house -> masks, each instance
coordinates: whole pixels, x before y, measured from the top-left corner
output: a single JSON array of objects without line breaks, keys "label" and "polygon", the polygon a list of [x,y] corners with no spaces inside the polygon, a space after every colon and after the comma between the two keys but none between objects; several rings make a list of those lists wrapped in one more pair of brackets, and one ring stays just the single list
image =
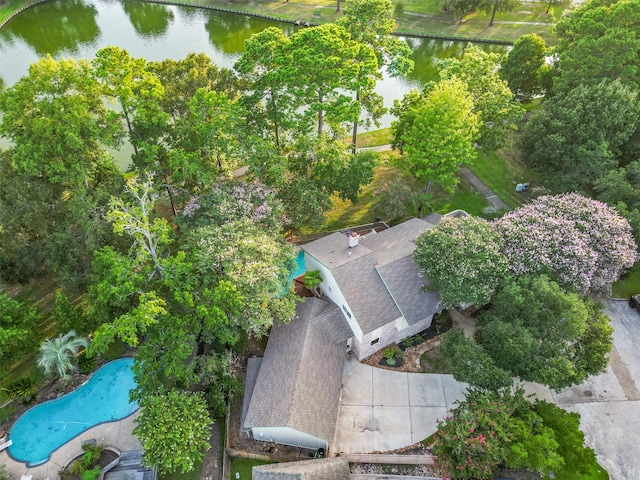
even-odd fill
[{"label": "house", "polygon": [[323,281],[320,286],[322,295],[340,308],[353,333],[348,344],[359,361],[389,345],[396,343],[429,327],[434,313],[439,311],[440,296],[436,293],[426,293],[423,288],[429,283],[422,275],[412,258],[415,247],[415,240],[419,235],[435,226],[439,216],[431,223],[425,219],[413,219],[378,233],[372,232],[363,236],[353,236],[337,232],[302,246],[305,253],[306,270],[320,270]]},{"label": "house", "polygon": [[321,448],[327,450],[334,437],[347,341],[352,334],[341,312],[335,305],[317,298],[308,298],[297,305],[295,318],[288,325],[273,325],[263,359],[250,359],[247,368],[242,421],[243,431],[257,439],[316,450]]},{"label": "house", "polygon": [[383,348],[430,327],[434,312],[439,311],[440,296],[436,293],[426,293],[423,288],[428,283],[412,260],[416,237],[434,226],[441,219],[438,215],[408,221],[378,233],[357,236],[337,232],[303,246],[306,270],[320,270],[323,281],[320,287],[322,298],[308,298],[297,305],[295,318],[288,325],[276,325],[272,328],[263,358],[250,359],[247,366],[241,424],[243,432],[254,439],[311,449],[328,451],[335,434],[344,363],[348,349],[360,360]]},{"label": "house", "polygon": [[351,477],[348,461],[344,458],[327,458],[312,460],[255,466],[252,468],[252,476],[253,480],[349,480]]}]

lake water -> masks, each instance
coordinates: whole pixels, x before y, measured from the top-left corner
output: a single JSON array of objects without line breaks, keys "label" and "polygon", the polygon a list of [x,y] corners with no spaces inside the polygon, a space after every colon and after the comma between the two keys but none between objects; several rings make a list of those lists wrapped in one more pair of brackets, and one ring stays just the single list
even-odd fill
[{"label": "lake water", "polygon": [[[58,0],[39,5],[25,11],[0,30],[0,76],[7,85],[11,85],[28,72],[29,65],[49,53],[55,58],[93,58],[96,51],[112,44],[125,49],[132,55],[154,61],[170,58],[181,59],[191,52],[206,53],[218,66],[230,68],[242,52],[245,39],[269,26],[276,26],[291,34],[297,27],[287,23],[271,21],[249,16],[187,7],[155,4],[134,0]],[[416,67],[407,78],[385,78],[378,83],[377,90],[384,98],[386,107],[392,106],[395,99],[402,98],[411,88],[418,88],[428,81],[437,79],[435,64],[438,58],[448,58],[460,55],[466,43],[449,41],[409,38]],[[487,50],[505,52],[508,47],[496,45],[482,45]],[[382,127],[388,126],[393,118],[387,114],[382,120]]]}]

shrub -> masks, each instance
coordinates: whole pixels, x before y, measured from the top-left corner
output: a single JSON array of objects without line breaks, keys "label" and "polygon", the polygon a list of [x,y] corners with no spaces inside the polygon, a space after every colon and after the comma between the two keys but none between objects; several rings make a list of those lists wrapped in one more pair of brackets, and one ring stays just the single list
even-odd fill
[{"label": "shrub", "polygon": [[94,356],[88,356],[86,353],[86,349],[79,354],[77,358],[78,364],[78,371],[83,374],[88,374],[94,371],[96,367],[97,363],[97,358]]},{"label": "shrub", "polygon": [[540,473],[560,467],[563,463],[558,451],[558,443],[554,437],[554,431],[546,426],[531,404],[525,397],[523,389],[517,389],[513,394],[508,390],[493,392],[470,390],[465,400],[442,421],[438,422],[438,429],[431,449],[436,457],[436,466],[441,474],[456,479],[491,478],[495,469],[501,466],[517,469],[527,469]]},{"label": "shrub", "polygon": [[82,480],[97,480],[98,477],[100,473],[100,469],[97,465],[93,468],[85,471],[82,475]]},{"label": "shrub", "polygon": [[36,381],[31,377],[21,377],[8,383],[3,389],[11,398],[19,398],[26,404],[35,395],[37,388]]},{"label": "shrub", "polygon": [[394,366],[399,358],[403,357],[402,351],[396,346],[392,346],[394,347],[389,347],[384,350],[383,356],[389,366]]}]

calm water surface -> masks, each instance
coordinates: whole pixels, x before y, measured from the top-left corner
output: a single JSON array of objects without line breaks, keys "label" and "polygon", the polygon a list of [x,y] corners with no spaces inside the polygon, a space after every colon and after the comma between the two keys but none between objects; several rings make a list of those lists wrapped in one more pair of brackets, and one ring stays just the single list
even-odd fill
[{"label": "calm water surface", "polygon": [[[291,34],[296,27],[290,24],[265,20],[248,16],[193,8],[152,4],[139,1],[115,0],[57,0],[34,7],[19,15],[0,31],[0,76],[7,85],[11,85],[28,72],[29,65],[47,54],[59,59],[67,57],[92,59],[98,49],[114,44],[127,50],[131,55],[153,61],[169,58],[181,59],[191,52],[205,52],[218,66],[230,68],[242,52],[247,38],[269,26],[276,26]],[[465,44],[457,42],[409,38],[416,67],[407,78],[386,78],[378,83],[377,90],[384,98],[386,107],[392,106],[394,99],[400,98],[412,88],[418,88],[426,82],[437,79],[435,64],[438,58],[448,58],[460,55]],[[505,52],[507,47],[484,45],[487,50]],[[388,126],[392,118],[389,114],[382,119],[382,126]]]}]

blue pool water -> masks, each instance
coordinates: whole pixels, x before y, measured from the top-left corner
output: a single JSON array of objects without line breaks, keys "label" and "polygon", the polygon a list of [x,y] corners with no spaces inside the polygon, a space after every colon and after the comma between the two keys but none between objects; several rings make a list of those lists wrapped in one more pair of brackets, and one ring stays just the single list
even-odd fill
[{"label": "blue pool water", "polygon": [[8,449],[10,456],[19,461],[26,462],[29,467],[46,462],[54,451],[73,438],[92,427],[101,423],[119,420],[135,412],[138,408],[137,403],[129,401],[129,391],[136,387],[132,370],[133,358],[123,358],[106,364],[93,374],[85,384],[69,394],[55,400],[38,405],[25,412],[10,429],[9,438],[14,443]]},{"label": "blue pool water", "polygon": [[304,261],[304,251],[300,250],[296,258],[296,270],[291,274],[290,278],[290,282],[293,282],[294,279],[302,275],[306,272],[306,269]]}]

